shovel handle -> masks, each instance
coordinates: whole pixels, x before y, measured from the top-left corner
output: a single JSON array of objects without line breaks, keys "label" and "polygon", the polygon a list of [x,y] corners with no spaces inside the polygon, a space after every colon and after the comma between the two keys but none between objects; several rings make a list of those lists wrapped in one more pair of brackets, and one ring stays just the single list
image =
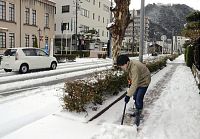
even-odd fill
[{"label": "shovel handle", "polygon": [[127,103],[125,103],[123,113],[121,123],[122,126],[123,124],[125,114],[126,106]]}]

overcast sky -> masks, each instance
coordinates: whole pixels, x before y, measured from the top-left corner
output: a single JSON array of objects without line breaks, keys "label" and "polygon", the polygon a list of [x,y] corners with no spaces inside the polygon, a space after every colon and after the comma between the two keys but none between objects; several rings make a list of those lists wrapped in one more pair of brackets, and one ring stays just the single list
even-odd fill
[{"label": "overcast sky", "polygon": [[[170,3],[175,4],[185,4],[191,7],[196,10],[200,10],[200,0],[145,0],[145,5],[155,3],[162,3],[166,4]],[[130,10],[131,9],[133,8],[137,10],[138,9],[140,9],[141,5],[141,0],[131,0]]]}]

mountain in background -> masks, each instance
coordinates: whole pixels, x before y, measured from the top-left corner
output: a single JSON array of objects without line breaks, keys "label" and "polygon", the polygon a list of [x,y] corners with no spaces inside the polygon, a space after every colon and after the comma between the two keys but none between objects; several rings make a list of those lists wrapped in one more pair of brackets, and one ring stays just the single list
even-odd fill
[{"label": "mountain in background", "polygon": [[171,5],[157,4],[148,4],[145,8],[145,14],[150,20],[149,31],[149,35],[150,41],[155,38],[157,39],[155,40],[160,40],[160,38],[162,35],[166,35],[168,39],[173,37],[172,36],[173,28],[176,35],[180,35],[182,28],[183,30],[184,25],[186,22],[186,16],[192,12],[195,11],[194,9],[184,4],[175,4]]}]

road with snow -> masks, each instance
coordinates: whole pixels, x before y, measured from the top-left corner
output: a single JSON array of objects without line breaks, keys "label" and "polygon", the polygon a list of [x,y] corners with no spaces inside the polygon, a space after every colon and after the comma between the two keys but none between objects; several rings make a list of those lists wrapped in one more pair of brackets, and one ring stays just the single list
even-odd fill
[{"label": "road with snow", "polygon": [[[0,72],[0,95],[4,95],[3,96],[15,93],[18,93],[26,90],[30,90],[35,89],[42,86],[48,86],[64,82],[65,80],[79,78],[83,77],[82,75],[94,73],[93,72],[95,71],[104,70],[112,67],[112,63],[110,60],[97,60],[99,61],[79,62],[71,62],[58,64],[58,68],[55,70],[42,71],[38,72],[33,72],[25,74],[18,74],[17,72],[13,72],[7,73],[2,70]],[[76,72],[76,75],[72,74],[72,73]],[[83,73],[82,71],[85,71],[84,74]]]}]

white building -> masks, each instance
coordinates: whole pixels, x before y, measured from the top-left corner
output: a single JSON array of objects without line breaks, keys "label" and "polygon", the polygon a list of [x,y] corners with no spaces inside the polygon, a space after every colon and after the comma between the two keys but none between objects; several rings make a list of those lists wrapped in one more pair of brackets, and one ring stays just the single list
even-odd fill
[{"label": "white building", "polygon": [[[56,1],[56,10],[55,31],[55,39],[56,51],[61,49],[66,51],[71,50],[77,50],[80,43],[84,43],[84,38],[79,38],[79,39],[76,46],[75,34],[82,34],[82,35],[89,30],[95,29],[98,33],[95,37],[99,39],[100,39],[101,44],[100,42],[97,47],[100,51],[100,47],[104,45],[104,43],[106,44],[109,38],[109,32],[106,28],[108,24],[110,21],[110,8],[111,2],[108,0],[58,0],[54,0],[55,3]],[[65,26],[66,24],[66,28],[67,29],[62,32],[61,30],[61,26],[62,22]],[[88,47],[84,49],[94,49],[94,47]],[[63,48],[61,46],[62,44]],[[77,28],[77,33],[76,31]]]},{"label": "white building", "polygon": [[184,43],[187,41],[185,40],[189,40],[185,37],[183,36],[173,36],[173,51],[176,52],[183,52],[182,48]]},{"label": "white building", "polygon": [[[134,37],[134,42],[135,50],[133,51],[139,51],[140,34],[140,11],[138,10],[134,10],[130,11],[131,13],[131,18],[132,18],[134,22],[134,26],[133,28],[133,23],[130,23],[126,30],[125,34],[125,38],[124,39],[123,44],[125,47],[129,47],[129,50],[131,45],[132,45],[133,39]],[[149,36],[149,18],[147,17],[146,16],[144,21],[145,23],[145,30],[144,35],[145,35],[144,39],[145,43],[144,42],[145,47],[144,49],[144,53],[147,53],[147,46],[148,46],[147,44]],[[130,46],[125,46],[128,44]]]}]

